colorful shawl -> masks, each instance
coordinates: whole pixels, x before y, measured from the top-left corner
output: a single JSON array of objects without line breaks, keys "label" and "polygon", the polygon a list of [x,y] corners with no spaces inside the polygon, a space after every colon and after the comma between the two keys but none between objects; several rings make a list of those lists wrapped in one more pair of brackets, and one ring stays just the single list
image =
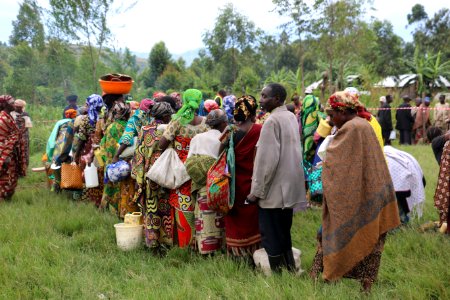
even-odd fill
[{"label": "colorful shawl", "polygon": [[319,124],[319,115],[320,103],[317,98],[312,95],[307,95],[303,101],[302,107],[301,118],[302,135],[301,138],[302,142],[303,156],[304,160],[308,161],[312,161],[315,153],[314,134]]},{"label": "colorful shawl", "polygon": [[337,280],[348,272],[373,251],[382,235],[400,224],[398,208],[393,186],[383,153],[380,148],[375,134],[368,122],[359,117],[355,117],[340,128],[327,150],[327,155],[323,165],[323,171],[322,175],[324,196],[323,205],[323,234],[322,238],[324,261],[324,270],[323,277],[327,280]]},{"label": "colorful shawl", "polygon": [[64,119],[57,121],[57,122],[54,126],[52,131],[49,137],[47,142],[46,149],[47,161],[51,163],[53,156],[56,145],[57,138],[59,131],[60,127],[67,123],[68,122],[73,121],[70,119]]},{"label": "colorful shawl", "polygon": [[254,251],[258,249],[261,239],[258,222],[258,209],[257,205],[251,205],[245,204],[245,200],[250,192],[252,180],[254,161],[256,150],[256,144],[259,138],[262,127],[263,126],[255,123],[245,136],[234,146],[235,158],[235,182],[240,183],[235,185],[235,197],[234,206],[225,217],[226,235],[226,240],[228,252],[238,256],[243,256],[252,255]]},{"label": "colorful shawl", "polygon": [[[449,185],[450,179],[450,141],[447,141],[445,144],[441,159],[438,181],[434,197],[434,206],[438,209],[440,220],[440,226],[444,222],[449,222],[449,209],[450,189]],[[450,234],[450,227],[447,227],[447,233]]]},{"label": "colorful shawl", "polygon": [[[21,142],[21,137],[20,133],[12,116],[5,112],[6,111],[1,111],[0,114],[0,171],[3,166],[7,158],[11,158],[13,151],[17,150],[24,151],[23,146]],[[20,176],[25,175],[26,169],[26,161],[22,151],[18,157],[21,157],[20,165]]]}]

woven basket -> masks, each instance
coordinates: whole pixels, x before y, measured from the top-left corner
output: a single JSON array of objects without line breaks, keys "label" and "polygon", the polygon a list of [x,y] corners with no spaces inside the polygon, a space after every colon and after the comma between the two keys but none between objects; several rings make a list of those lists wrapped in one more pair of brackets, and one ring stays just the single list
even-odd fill
[{"label": "woven basket", "polygon": [[61,189],[83,189],[83,184],[82,171],[80,167],[78,165],[74,164],[69,164],[63,163],[61,167],[61,181],[60,185]]}]

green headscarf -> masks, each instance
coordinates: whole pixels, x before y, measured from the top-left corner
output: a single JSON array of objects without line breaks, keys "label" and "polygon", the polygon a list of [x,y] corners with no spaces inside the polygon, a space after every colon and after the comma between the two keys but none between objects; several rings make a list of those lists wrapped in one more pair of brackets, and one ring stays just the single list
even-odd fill
[{"label": "green headscarf", "polygon": [[178,112],[171,117],[175,120],[179,120],[182,125],[186,125],[190,123],[194,118],[195,112],[199,107],[200,103],[202,99],[202,91],[195,89],[189,89],[184,92],[183,97],[183,105]]}]

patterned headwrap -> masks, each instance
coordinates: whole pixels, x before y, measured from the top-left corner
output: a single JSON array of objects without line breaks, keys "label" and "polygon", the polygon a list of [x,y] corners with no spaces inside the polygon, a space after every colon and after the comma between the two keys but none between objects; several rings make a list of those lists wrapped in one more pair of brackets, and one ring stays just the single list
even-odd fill
[{"label": "patterned headwrap", "polygon": [[14,104],[15,106],[24,108],[26,106],[26,102],[25,101],[21,99],[18,99],[14,101]]},{"label": "patterned headwrap", "polygon": [[155,119],[160,120],[161,120],[161,118],[167,115],[171,115],[175,112],[174,111],[170,104],[166,102],[156,102],[152,107],[150,111],[150,113]]},{"label": "patterned headwrap", "polygon": [[200,103],[202,99],[202,91],[195,89],[189,89],[184,92],[183,97],[183,105],[178,112],[171,117],[175,120],[179,120],[182,125],[186,125],[190,123],[194,119],[195,115],[195,111],[199,108]]},{"label": "patterned headwrap", "polygon": [[243,122],[245,121],[252,116],[255,116],[258,105],[256,100],[253,96],[249,95],[246,95],[241,97],[237,99],[233,113],[234,119],[239,122]]},{"label": "patterned headwrap", "polygon": [[73,119],[76,118],[77,114],[77,111],[74,109],[69,109],[65,111],[65,118],[69,119]]},{"label": "patterned headwrap", "polygon": [[367,112],[364,106],[358,99],[357,95],[352,94],[348,92],[341,91],[335,93],[331,95],[327,102],[327,110],[339,110],[343,111],[348,109],[355,110],[359,116],[366,119],[370,121],[373,116],[368,112]]},{"label": "patterned headwrap", "polygon": [[146,112],[144,113],[148,113],[152,107],[155,103],[155,101],[151,99],[145,98],[146,99],[142,99],[139,108],[140,110]]},{"label": "patterned headwrap", "polygon": [[212,100],[209,99],[204,102],[204,107],[205,109],[208,113],[212,111],[212,110],[219,109],[219,106],[216,101]]},{"label": "patterned headwrap", "polygon": [[104,104],[103,100],[101,96],[97,94],[93,94],[86,98],[86,104],[88,107],[88,113],[89,121],[91,125],[95,125],[98,120],[100,111],[104,105]]},{"label": "patterned headwrap", "polygon": [[182,103],[181,94],[177,92],[174,92],[169,95],[174,99],[175,99],[177,109],[178,107],[179,109],[182,105]]},{"label": "patterned headwrap", "polygon": [[14,102],[14,98],[10,95],[1,95],[0,98],[0,103],[9,103],[13,104]]},{"label": "patterned headwrap", "polygon": [[129,105],[120,101],[116,101],[111,109],[111,121],[113,122],[117,120],[127,120],[129,116],[130,112],[130,108]]}]

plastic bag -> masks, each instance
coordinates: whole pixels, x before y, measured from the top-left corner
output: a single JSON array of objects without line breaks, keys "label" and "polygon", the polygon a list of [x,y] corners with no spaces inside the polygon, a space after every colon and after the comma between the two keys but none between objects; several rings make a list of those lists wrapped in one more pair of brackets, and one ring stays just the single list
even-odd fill
[{"label": "plastic bag", "polygon": [[151,180],[161,186],[170,189],[175,189],[179,187],[190,179],[190,178],[183,163],[179,158],[176,152],[173,148],[167,148],[163,153],[156,161],[153,165],[148,172],[146,176]]}]

